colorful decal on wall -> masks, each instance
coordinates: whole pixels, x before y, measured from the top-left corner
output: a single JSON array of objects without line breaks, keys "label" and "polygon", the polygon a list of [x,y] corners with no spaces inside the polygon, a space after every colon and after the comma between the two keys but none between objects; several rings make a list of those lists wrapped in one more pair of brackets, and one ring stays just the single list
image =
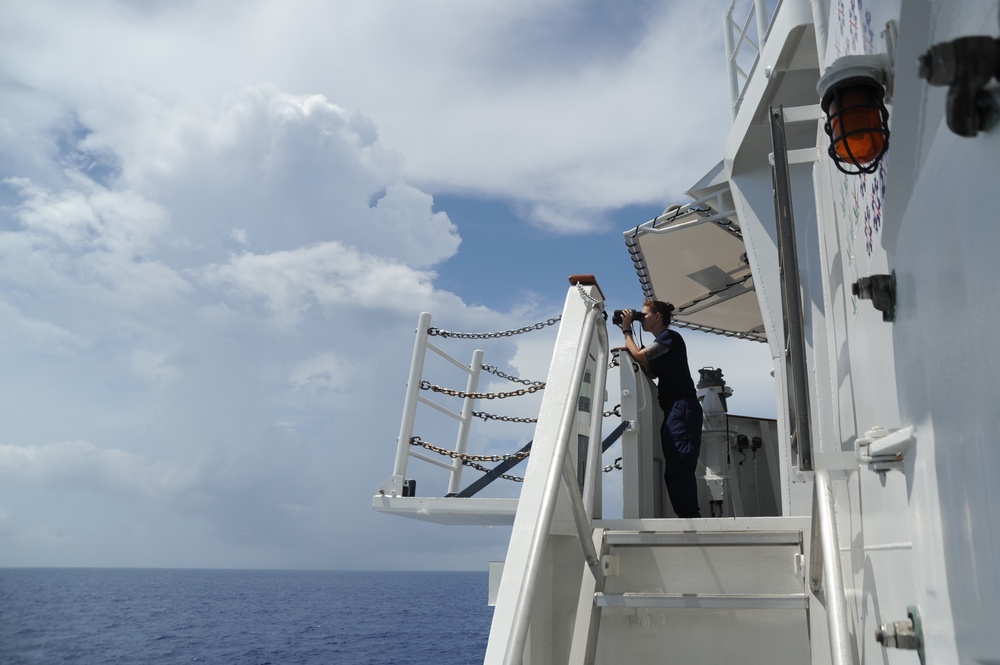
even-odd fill
[{"label": "colorful decal on wall", "polygon": [[851,54],[872,54],[875,49],[875,33],[873,28],[871,11],[864,6],[863,0],[838,0],[837,9],[837,22],[839,39],[835,39],[835,47],[838,55]]},{"label": "colorful decal on wall", "polygon": [[846,221],[844,228],[846,235],[844,244],[845,256],[849,266],[854,266],[855,258],[855,249],[858,245],[859,237],[863,236],[865,252],[870,259],[876,249],[882,226],[882,208],[885,191],[885,174],[886,160],[882,160],[875,174],[862,174],[858,176],[839,176],[840,187],[837,193],[837,211],[841,219]]},{"label": "colorful decal on wall", "polygon": [[866,251],[870,259],[874,251],[876,240],[880,233],[882,225],[882,203],[885,191],[885,159],[879,165],[879,169],[875,174],[862,174],[859,190],[861,198],[865,203],[864,216],[863,214]]},{"label": "colorful decal on wall", "polygon": [[[886,160],[882,161],[876,173],[857,176],[846,176],[838,172],[833,175],[835,184],[834,201],[836,214],[840,221],[838,225],[844,235],[840,243],[845,263],[845,273],[851,276],[850,281],[856,281],[858,276],[869,273],[871,260],[879,244],[883,219],[883,202],[885,191]],[[850,302],[857,316],[857,299],[851,294]],[[868,259],[868,263],[859,262],[865,255]]]}]

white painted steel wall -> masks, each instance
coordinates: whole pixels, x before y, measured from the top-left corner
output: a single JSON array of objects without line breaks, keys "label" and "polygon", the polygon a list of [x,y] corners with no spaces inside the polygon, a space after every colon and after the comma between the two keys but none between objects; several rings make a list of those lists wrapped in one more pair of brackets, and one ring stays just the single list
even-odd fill
[{"label": "white painted steel wall", "polygon": [[[809,129],[821,151],[815,164],[792,165],[793,199],[806,314],[813,436],[818,465],[832,471],[841,543],[850,545],[844,564],[855,645],[861,660],[912,662],[917,654],[883,649],[873,638],[877,626],[905,619],[908,607],[916,607],[922,621],[927,662],[992,662],[1000,650],[1000,491],[993,477],[1000,466],[1000,412],[995,408],[1000,359],[993,346],[1000,318],[994,263],[1000,232],[996,219],[1000,201],[1000,131],[995,129],[970,139],[953,135],[943,121],[947,89],[931,87],[917,76],[916,59],[934,44],[976,34],[996,37],[1000,29],[997,0],[901,2],[876,0],[814,0],[819,30],[806,26],[819,54],[814,80],[840,55],[884,53],[895,61],[889,152],[882,172],[865,177],[841,175],[825,155],[827,140],[818,124]],[[753,81],[749,85],[724,158],[745,236],[774,358],[781,359],[781,328],[769,167],[765,163],[769,148],[754,123],[765,106],[818,104],[818,94],[801,85],[808,49],[796,32],[809,3],[784,1]],[[879,474],[854,459],[855,445],[876,424],[889,429],[912,426],[914,435],[902,469]],[[850,285],[860,277],[893,272],[897,278],[897,319],[888,324],[869,302],[854,298]],[[808,475],[792,475],[781,494],[791,514],[801,514]],[[887,23],[899,32],[894,47],[882,38]],[[776,363],[780,399],[785,401],[783,362]]]}]

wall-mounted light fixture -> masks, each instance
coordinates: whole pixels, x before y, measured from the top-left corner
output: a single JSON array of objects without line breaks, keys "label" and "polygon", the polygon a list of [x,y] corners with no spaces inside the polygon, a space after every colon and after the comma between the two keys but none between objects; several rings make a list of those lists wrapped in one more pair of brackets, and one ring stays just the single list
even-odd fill
[{"label": "wall-mounted light fixture", "polygon": [[821,99],[821,107],[827,118],[824,128],[830,140],[829,154],[840,171],[848,174],[874,173],[889,146],[888,111],[885,105],[886,92],[884,71],[881,65],[883,61],[879,56],[844,56],[832,63],[818,83],[817,89]]},{"label": "wall-mounted light fixture", "polygon": [[946,110],[947,124],[954,133],[966,137],[974,137],[981,131],[987,131],[1000,124],[1000,100],[996,89],[988,90],[984,87],[994,78],[1000,79],[1000,39],[983,36],[971,36],[933,45],[919,60],[919,75],[933,85],[949,86]]}]

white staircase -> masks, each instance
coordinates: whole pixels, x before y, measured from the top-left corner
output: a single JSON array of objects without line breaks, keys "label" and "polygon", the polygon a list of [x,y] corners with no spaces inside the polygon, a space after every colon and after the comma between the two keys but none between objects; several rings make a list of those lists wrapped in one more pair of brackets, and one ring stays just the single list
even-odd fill
[{"label": "white staircase", "polygon": [[734,519],[595,521],[601,539],[604,589],[594,591],[594,618],[577,626],[597,624],[596,635],[575,634],[575,661],[623,665],[627,663],[810,663],[809,595],[803,573],[809,529],[809,518],[746,518]]},{"label": "white staircase", "polygon": [[577,285],[568,292],[505,561],[499,581],[485,665],[618,665],[657,663],[738,664],[810,663],[840,665],[855,663],[849,631],[833,498],[826,472],[814,472],[813,516],[769,516],[678,519],[645,516],[663,514],[661,471],[655,460],[659,426],[656,403],[648,381],[640,381],[630,364],[621,367],[622,419],[630,425],[623,438],[624,519],[601,518],[600,409],[591,409],[591,400],[580,401],[581,395],[603,396],[608,362],[607,339],[598,287]]}]

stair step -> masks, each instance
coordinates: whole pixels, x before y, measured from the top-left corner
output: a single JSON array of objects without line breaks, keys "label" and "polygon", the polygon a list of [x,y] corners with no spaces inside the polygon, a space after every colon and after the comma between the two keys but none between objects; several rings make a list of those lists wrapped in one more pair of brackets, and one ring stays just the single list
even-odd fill
[{"label": "stair step", "polygon": [[805,593],[799,594],[695,594],[648,592],[629,592],[618,594],[609,594],[597,592],[595,596],[595,605],[599,607],[618,608],[670,609],[679,608],[724,609],[788,609],[799,610],[808,608],[808,598]]},{"label": "stair step", "polygon": [[803,534],[799,531],[717,531],[707,532],[681,531],[677,532],[657,531],[616,530],[605,532],[605,541],[608,545],[625,546],[702,546],[725,545],[801,545]]}]

